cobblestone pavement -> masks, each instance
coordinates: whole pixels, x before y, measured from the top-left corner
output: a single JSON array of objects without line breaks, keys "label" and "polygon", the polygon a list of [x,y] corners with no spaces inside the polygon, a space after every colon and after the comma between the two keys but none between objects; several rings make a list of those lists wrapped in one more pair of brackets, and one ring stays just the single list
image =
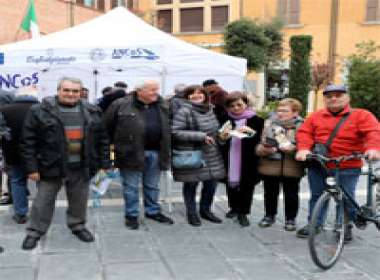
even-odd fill
[{"label": "cobblestone pavement", "polygon": [[[6,250],[0,257],[0,279],[15,280],[50,280],[71,279],[75,280],[88,279],[100,280],[139,279],[147,280],[172,279],[224,279],[228,280],[241,279],[256,279],[261,280],[272,279],[291,280],[305,279],[364,280],[380,279],[380,234],[372,225],[365,231],[355,230],[355,239],[353,243],[345,247],[342,258],[334,268],[327,272],[319,270],[312,262],[309,256],[306,240],[296,238],[294,233],[284,231],[282,205],[275,225],[267,229],[261,229],[257,225],[263,214],[262,187],[257,187],[250,219],[252,226],[242,229],[235,220],[224,219],[223,224],[214,224],[204,221],[200,228],[191,227],[186,223],[184,209],[180,196],[180,188],[175,186],[173,210],[171,214],[175,221],[173,226],[162,225],[150,220],[143,220],[142,225],[138,231],[127,230],[123,224],[122,204],[120,188],[115,186],[101,208],[89,208],[88,228],[95,233],[96,243],[86,244],[77,240],[65,226],[64,195],[59,202],[51,229],[36,249],[30,252],[21,251],[20,246],[25,234],[24,230],[25,226],[15,225],[11,218],[11,211],[6,207],[0,208],[0,243]],[[218,198],[213,211],[222,218],[227,208],[224,193],[224,187],[220,185]],[[298,222],[301,227],[306,220],[307,198],[307,186],[303,183],[302,187],[301,204]],[[364,190],[360,189],[359,194],[364,198]],[[166,213],[167,204],[162,207]]]}]

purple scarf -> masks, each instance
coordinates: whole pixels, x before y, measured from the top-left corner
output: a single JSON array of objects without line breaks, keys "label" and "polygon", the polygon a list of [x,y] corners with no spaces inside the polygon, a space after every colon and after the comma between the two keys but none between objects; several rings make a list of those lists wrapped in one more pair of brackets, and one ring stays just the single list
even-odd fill
[{"label": "purple scarf", "polygon": [[[233,137],[231,140],[229,154],[229,163],[228,180],[228,186],[234,188],[240,184],[241,176],[241,148],[242,142],[240,138]],[[235,124],[235,129],[246,125],[248,119],[255,116],[255,112],[247,108],[242,114],[238,115],[233,114],[229,112],[229,117],[233,119]]]}]

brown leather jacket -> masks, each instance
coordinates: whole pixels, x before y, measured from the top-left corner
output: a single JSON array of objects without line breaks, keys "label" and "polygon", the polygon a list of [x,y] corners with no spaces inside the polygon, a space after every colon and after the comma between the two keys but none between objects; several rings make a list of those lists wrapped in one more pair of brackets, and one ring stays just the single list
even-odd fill
[{"label": "brown leather jacket", "polygon": [[295,126],[289,127],[284,127],[286,131],[286,135],[292,143],[293,150],[286,152],[270,152],[270,149],[265,148],[266,138],[272,128],[274,124],[272,120],[266,120],[263,131],[262,135],[262,139],[261,143],[257,146],[256,150],[256,154],[260,157],[258,170],[261,175],[278,177],[282,176],[285,177],[289,177],[298,178],[304,176],[304,167],[302,162],[296,161],[294,157],[295,155],[296,149],[294,137],[296,131],[302,122],[304,120],[300,119],[295,122]]}]

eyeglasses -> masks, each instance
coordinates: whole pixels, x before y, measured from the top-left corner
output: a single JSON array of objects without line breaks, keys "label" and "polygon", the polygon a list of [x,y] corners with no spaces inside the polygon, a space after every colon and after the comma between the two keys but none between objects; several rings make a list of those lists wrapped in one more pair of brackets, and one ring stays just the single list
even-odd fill
[{"label": "eyeglasses", "polygon": [[67,93],[71,92],[75,94],[80,93],[80,90],[78,89],[72,89],[66,88],[62,88],[62,92]]},{"label": "eyeglasses", "polygon": [[289,109],[277,109],[277,113],[288,113],[293,111]]}]

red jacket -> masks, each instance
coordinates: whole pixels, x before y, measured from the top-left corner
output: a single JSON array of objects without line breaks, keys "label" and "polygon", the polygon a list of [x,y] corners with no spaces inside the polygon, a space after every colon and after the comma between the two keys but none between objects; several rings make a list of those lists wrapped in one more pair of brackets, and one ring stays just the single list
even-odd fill
[{"label": "red jacket", "polygon": [[[334,157],[344,155],[348,155],[354,152],[358,152],[362,153],[368,150],[380,150],[380,124],[374,115],[368,111],[363,109],[352,109],[348,106],[341,112],[335,116],[326,109],[319,110],[308,117],[298,131],[296,136],[297,144],[297,150],[312,150],[314,143],[326,143],[330,135],[339,121],[345,113],[351,110],[351,114],[340,128],[329,148],[329,156]],[[345,161],[341,164],[341,168],[360,168],[363,163],[359,160]],[[331,165],[327,166],[331,168],[335,166]]]}]

